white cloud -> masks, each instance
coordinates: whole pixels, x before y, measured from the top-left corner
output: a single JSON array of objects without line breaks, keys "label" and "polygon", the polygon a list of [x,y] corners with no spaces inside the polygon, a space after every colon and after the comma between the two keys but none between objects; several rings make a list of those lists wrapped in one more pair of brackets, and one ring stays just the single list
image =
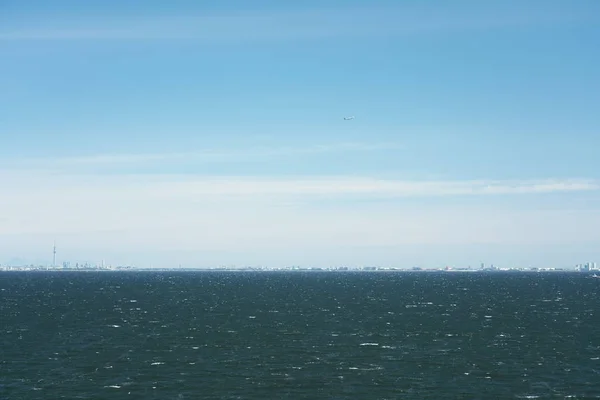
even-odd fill
[{"label": "white cloud", "polygon": [[[268,263],[270,252],[305,251],[328,253],[326,249],[429,245],[510,244],[529,245],[573,243],[589,240],[600,242],[599,234],[593,227],[600,225],[600,213],[595,210],[524,210],[518,208],[518,199],[525,195],[589,192],[600,188],[594,180],[505,181],[416,181],[388,180],[365,177],[298,177],[294,178],[138,175],[129,176],[84,174],[74,175],[26,171],[0,171],[0,257],[9,252],[31,252],[31,248],[46,248],[53,239],[59,240],[62,248],[97,259],[102,253],[111,252],[133,260],[148,259],[154,254],[169,252],[189,255],[187,261],[208,252],[220,252],[229,254],[254,252],[256,259]],[[411,198],[447,199],[453,196],[463,196],[482,199],[476,204],[456,206],[444,201],[433,202],[406,201]],[[510,207],[496,207],[487,201],[491,197],[508,196],[516,200]],[[384,198],[385,202],[351,202],[355,200]]]},{"label": "white cloud", "polygon": [[103,199],[103,201],[128,199],[153,198],[167,200],[202,198],[221,199],[227,197],[247,197],[270,198],[274,196],[300,198],[298,197],[341,196],[392,197],[525,194],[600,190],[600,182],[592,179],[583,179],[500,181],[488,180],[428,181],[387,179],[353,176],[260,177],[242,176],[162,175],[135,175],[71,174],[63,172],[51,173],[8,170],[0,173],[0,182],[6,190],[2,202],[17,198],[20,203],[23,197],[41,190],[48,196],[80,200],[87,198]]},{"label": "white cloud", "polygon": [[[344,200],[419,197],[515,195],[591,191],[600,189],[598,182],[591,180],[533,181],[508,182],[498,181],[411,181],[375,179],[366,177],[317,177],[291,178],[145,175],[118,176],[114,175],[73,175],[27,174],[11,175],[4,173],[0,178],[3,193],[0,199],[0,207],[9,220],[28,220],[36,226],[21,223],[16,226],[5,224],[0,228],[1,233],[36,230],[53,231],[70,225],[72,229],[85,226],[101,226],[105,229],[117,228],[122,229],[151,225],[159,220],[164,222],[187,221],[190,216],[201,214],[208,209],[207,218],[224,213],[239,218],[253,208],[274,215],[282,209],[288,212],[289,205],[310,204],[325,199],[344,202]],[[45,220],[49,223],[36,223]],[[64,221],[72,221],[72,225]]]},{"label": "white cloud", "polygon": [[1,160],[7,168],[9,167],[21,169],[26,168],[53,168],[84,167],[88,166],[95,167],[118,167],[123,165],[140,164],[151,164],[181,162],[208,163],[219,163],[263,160],[267,158],[276,158],[317,154],[380,151],[402,149],[402,144],[394,142],[343,142],[339,143],[274,147],[270,146],[254,146],[238,149],[219,150],[215,149],[206,149],[190,152],[131,154],[124,153],[102,154],[83,156],[67,156],[60,158],[33,158],[20,159],[8,158]]},{"label": "white cloud", "polygon": [[553,10],[548,7],[524,9],[496,8],[489,6],[479,8],[471,6],[468,10],[441,7],[421,6],[383,8],[379,7],[301,10],[283,12],[271,11],[242,12],[196,16],[141,17],[126,19],[113,16],[109,19],[80,16],[76,19],[66,19],[55,16],[44,21],[29,20],[29,24],[11,25],[12,29],[4,28],[0,33],[0,40],[49,40],[104,39],[132,40],[141,39],[192,39],[213,42],[246,42],[254,40],[282,40],[344,36],[387,35],[408,35],[435,32],[490,29],[536,23],[552,23],[579,20],[591,16],[580,11]]}]

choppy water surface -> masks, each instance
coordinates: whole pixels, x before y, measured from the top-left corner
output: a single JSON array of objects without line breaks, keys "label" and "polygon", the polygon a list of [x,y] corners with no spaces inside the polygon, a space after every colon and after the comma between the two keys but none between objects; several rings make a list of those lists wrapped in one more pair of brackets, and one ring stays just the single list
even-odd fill
[{"label": "choppy water surface", "polygon": [[578,273],[351,273],[301,272],[239,273],[216,272],[110,273],[16,273],[0,273],[0,398],[5,399],[133,399],[407,399],[596,398],[600,398],[600,280]]}]

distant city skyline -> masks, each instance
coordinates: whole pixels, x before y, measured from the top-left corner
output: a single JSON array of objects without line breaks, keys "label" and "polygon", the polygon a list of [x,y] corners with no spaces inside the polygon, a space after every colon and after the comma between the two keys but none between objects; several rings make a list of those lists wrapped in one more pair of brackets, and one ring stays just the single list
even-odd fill
[{"label": "distant city skyline", "polygon": [[479,265],[490,261],[499,266],[567,267],[600,259],[600,115],[596,110],[600,100],[600,1],[529,0],[430,2],[311,0],[299,3],[225,0],[212,4],[180,0],[171,2],[89,1],[56,0],[51,2],[6,0],[0,8],[0,263],[50,264],[55,240],[58,260],[119,265],[216,266],[220,265],[409,266]]},{"label": "distant city skyline", "polygon": [[595,277],[599,277],[594,273],[600,271],[595,262],[589,262],[568,267],[552,267],[512,266],[499,267],[493,264],[487,264],[483,263],[479,266],[453,266],[447,265],[443,267],[435,266],[385,266],[377,265],[347,266],[334,266],[294,265],[267,266],[257,265],[217,265],[208,267],[192,266],[183,267],[182,265],[174,266],[150,266],[116,265],[101,263],[73,263],[65,261],[60,265],[46,265],[0,264],[0,271],[10,272],[17,271],[47,271],[51,272],[72,271],[166,271],[172,270],[185,271],[307,271],[337,271],[341,272],[350,271],[405,271],[419,271],[480,272],[508,272],[512,271],[521,272],[533,271],[566,272],[593,272]]}]

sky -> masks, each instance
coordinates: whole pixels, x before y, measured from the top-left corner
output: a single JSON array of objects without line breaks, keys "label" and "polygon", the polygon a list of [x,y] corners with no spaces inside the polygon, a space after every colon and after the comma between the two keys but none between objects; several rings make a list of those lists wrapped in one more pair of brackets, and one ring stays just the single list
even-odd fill
[{"label": "sky", "polygon": [[568,267],[600,259],[600,50],[600,2],[593,0],[388,1],[366,0],[247,1],[15,0],[0,0],[0,264],[51,264],[54,240],[59,261],[162,267],[265,266],[373,266],[413,267],[478,266]]}]

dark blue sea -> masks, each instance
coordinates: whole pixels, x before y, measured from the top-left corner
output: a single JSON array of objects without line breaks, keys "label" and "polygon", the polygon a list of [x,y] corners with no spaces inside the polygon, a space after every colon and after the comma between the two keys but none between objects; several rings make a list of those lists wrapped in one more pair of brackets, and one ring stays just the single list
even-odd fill
[{"label": "dark blue sea", "polygon": [[583,273],[312,272],[0,272],[0,399],[443,399],[571,399],[600,398],[600,280]]}]

